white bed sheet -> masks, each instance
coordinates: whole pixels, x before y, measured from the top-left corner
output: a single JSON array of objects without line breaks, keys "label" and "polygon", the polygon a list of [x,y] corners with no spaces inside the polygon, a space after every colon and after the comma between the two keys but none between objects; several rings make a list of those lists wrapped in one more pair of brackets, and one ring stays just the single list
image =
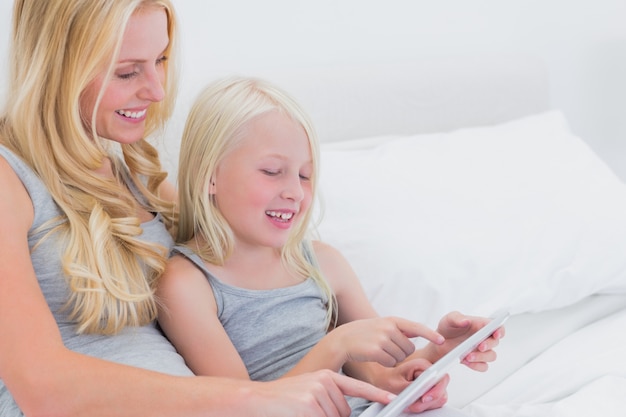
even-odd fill
[{"label": "white bed sheet", "polygon": [[466,406],[464,410],[475,417],[503,417],[516,416],[533,417],[562,416],[573,417],[594,415],[609,416],[622,416],[626,407],[626,362],[624,356],[626,341],[626,309],[620,310],[571,334],[552,346],[507,378],[485,395]]},{"label": "white bed sheet", "polygon": [[469,416],[496,417],[580,417],[586,416],[622,417],[626,408],[626,379],[622,376],[607,375],[591,381],[576,392],[565,397],[551,402],[535,404],[516,404],[495,406],[491,405],[473,404],[467,411]]},{"label": "white bed sheet", "polygon": [[[452,381],[448,389],[452,408],[472,403],[489,417],[506,413],[516,415],[523,406],[526,412],[549,412],[558,400],[566,410],[587,394],[602,389],[612,375],[605,372],[605,364],[591,364],[568,398],[559,387],[536,405],[521,401],[516,409],[507,395],[512,392],[527,392],[528,380],[541,380],[553,370],[550,362],[534,367],[534,359],[596,322],[626,307],[625,221],[626,189],[596,156],[564,127],[558,112],[547,112],[497,126],[459,130],[445,134],[375,138],[324,145],[322,149],[322,176],[319,184],[326,197],[324,217],[318,229],[322,238],[343,251],[360,278],[373,304],[382,315],[398,315],[434,325],[443,313],[455,309],[482,316],[502,307],[517,313],[507,324],[507,336],[498,349],[499,359],[486,374],[479,374],[459,365],[451,371]],[[512,375],[526,375],[526,380],[511,382]],[[561,368],[561,379],[569,379],[567,366]],[[581,353],[575,352],[568,360],[574,364]],[[513,197],[509,206],[504,204],[510,192]],[[583,208],[591,202],[596,206],[588,211]],[[386,213],[382,222],[371,221]],[[469,197],[457,198],[447,191]],[[573,200],[556,198],[569,194]],[[476,201],[476,216],[470,214]],[[454,181],[442,181],[449,175]],[[491,397],[491,404],[481,401]]]},{"label": "white bed sheet", "polygon": [[[569,338],[585,329],[593,329],[594,324],[626,309],[626,295],[612,294],[590,296],[579,302],[563,308],[540,312],[515,315],[510,318],[506,326],[506,336],[496,350],[498,355],[498,360],[490,365],[489,371],[485,373],[477,373],[463,366],[454,367],[450,372],[451,380],[448,388],[449,404],[455,407],[462,408],[473,402],[491,406],[499,403],[506,404],[511,398],[509,392],[513,392],[517,389],[524,391],[525,385],[514,386],[516,379],[508,380],[528,366],[533,367],[534,360],[558,344],[566,343]],[[551,364],[544,364],[546,369],[551,369]]]},{"label": "white bed sheet", "polygon": [[626,408],[626,361],[622,360],[626,344],[626,333],[619,331],[626,326],[626,295],[594,295],[578,303],[564,308],[538,313],[527,313],[511,317],[506,326],[508,334],[498,349],[499,360],[492,364],[489,372],[480,374],[460,365],[450,371],[451,381],[448,387],[449,403],[443,408],[422,413],[424,417],[464,416],[469,417],[552,417],[623,416]]}]

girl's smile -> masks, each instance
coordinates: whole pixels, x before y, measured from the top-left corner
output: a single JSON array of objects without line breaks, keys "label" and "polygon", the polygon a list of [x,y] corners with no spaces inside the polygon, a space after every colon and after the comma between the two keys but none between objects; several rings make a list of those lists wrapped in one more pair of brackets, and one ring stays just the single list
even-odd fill
[{"label": "girl's smile", "polygon": [[285,212],[275,211],[266,211],[266,214],[273,223],[278,227],[287,229],[291,227],[291,224],[294,218],[295,214],[294,212]]}]

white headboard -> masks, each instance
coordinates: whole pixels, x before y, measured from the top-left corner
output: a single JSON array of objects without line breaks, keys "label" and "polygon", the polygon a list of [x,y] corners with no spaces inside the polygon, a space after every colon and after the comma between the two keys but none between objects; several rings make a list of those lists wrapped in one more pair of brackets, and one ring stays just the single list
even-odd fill
[{"label": "white headboard", "polygon": [[349,67],[311,69],[298,74],[282,74],[269,77],[296,96],[313,118],[322,142],[346,140],[381,134],[409,134],[447,131],[469,126],[488,125],[547,110],[549,106],[548,85],[546,71],[541,61],[525,56],[489,56],[430,58],[421,61],[401,64],[364,67],[355,66]]},{"label": "white headboard", "polygon": [[[322,67],[276,72],[244,74],[268,79],[292,94],[304,107],[310,115],[322,142],[334,142],[390,134],[410,134],[449,131],[464,127],[490,125],[549,110],[550,104],[547,72],[541,59],[525,55],[426,57],[416,62],[365,66]],[[176,112],[168,131],[162,151],[165,165],[173,179],[176,171],[179,139],[184,125],[184,119],[199,87],[219,75],[212,74],[203,79],[183,79]]]}]

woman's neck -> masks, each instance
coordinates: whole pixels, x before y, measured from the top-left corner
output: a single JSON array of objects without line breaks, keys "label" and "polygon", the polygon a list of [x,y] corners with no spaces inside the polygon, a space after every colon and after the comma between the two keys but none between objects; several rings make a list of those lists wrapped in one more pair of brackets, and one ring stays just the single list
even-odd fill
[{"label": "woman's neck", "polygon": [[109,177],[111,178],[115,177],[115,173],[112,161],[109,157],[105,157],[102,162],[101,166],[95,170],[95,173],[105,177]]}]

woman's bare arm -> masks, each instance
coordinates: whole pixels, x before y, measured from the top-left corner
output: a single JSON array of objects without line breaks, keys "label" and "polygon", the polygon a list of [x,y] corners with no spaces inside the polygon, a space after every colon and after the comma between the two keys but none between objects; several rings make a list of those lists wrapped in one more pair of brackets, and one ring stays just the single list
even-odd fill
[{"label": "woman's bare arm", "polygon": [[0,377],[24,413],[29,416],[66,417],[89,415],[93,417],[136,416],[263,416],[267,415],[278,416],[308,415],[315,416],[347,416],[350,412],[342,394],[362,396],[374,401],[388,402],[388,393],[363,383],[328,372],[318,372],[291,379],[266,383],[207,377],[176,377],[110,362],[79,354],[65,348],[56,323],[41,292],[31,262],[26,235],[33,219],[33,208],[28,194],[20,181],[4,159],[0,157],[0,188],[4,196],[0,201],[0,314]]}]

